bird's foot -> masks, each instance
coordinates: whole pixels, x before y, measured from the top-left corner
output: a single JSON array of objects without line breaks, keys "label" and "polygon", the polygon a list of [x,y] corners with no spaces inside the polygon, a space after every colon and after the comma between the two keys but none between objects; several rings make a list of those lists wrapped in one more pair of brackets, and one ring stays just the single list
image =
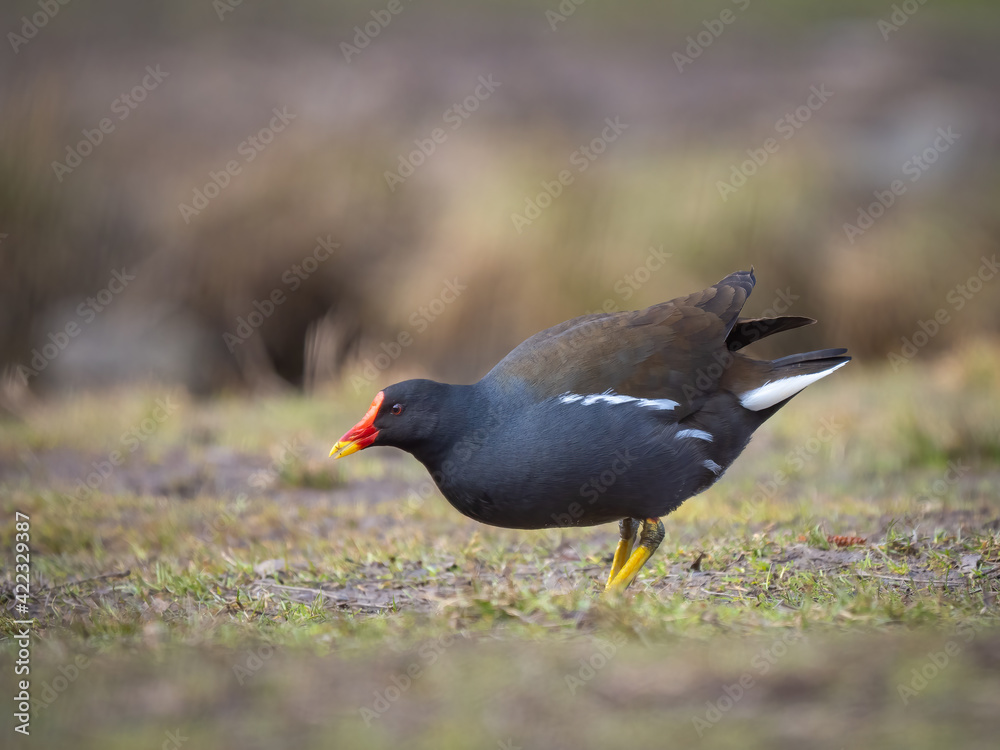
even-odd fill
[{"label": "bird's foot", "polygon": [[626,518],[619,521],[620,537],[606,584],[606,588],[610,586],[612,582],[630,557],[641,521],[638,519]]},{"label": "bird's foot", "polygon": [[605,588],[605,593],[619,593],[624,591],[633,581],[643,566],[656,550],[664,538],[665,532],[662,523],[657,517],[643,520],[638,546],[628,557],[627,562],[619,566],[619,554],[622,550],[624,539],[624,528],[622,528],[623,538],[619,543],[612,569],[612,574]]}]

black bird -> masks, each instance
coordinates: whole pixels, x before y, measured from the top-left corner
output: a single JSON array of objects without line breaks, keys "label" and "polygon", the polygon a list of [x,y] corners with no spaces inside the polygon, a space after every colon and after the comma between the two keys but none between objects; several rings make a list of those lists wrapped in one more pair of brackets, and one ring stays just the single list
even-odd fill
[{"label": "black bird", "polygon": [[665,536],[660,518],[716,482],[742,451],[757,428],[801,390],[849,362],[845,349],[825,349],[766,361],[752,359],[738,351],[762,337],[816,322],[808,317],[738,318],[755,282],[753,269],[734,273],[705,290],[638,311],[592,314],[572,319],[534,335],[515,348],[480,381],[471,385],[452,385],[417,379],[390,385],[377,394],[364,418],[337,442],[330,454],[339,458],[376,444],[405,449],[425,465],[445,498],[464,515],[490,525],[522,529],[595,525],[619,520],[620,537],[606,589],[621,591],[629,585]]}]

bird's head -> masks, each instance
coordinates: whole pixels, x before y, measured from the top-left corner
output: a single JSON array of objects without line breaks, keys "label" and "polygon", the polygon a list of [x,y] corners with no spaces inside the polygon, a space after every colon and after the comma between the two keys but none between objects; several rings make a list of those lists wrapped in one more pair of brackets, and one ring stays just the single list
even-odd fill
[{"label": "bird's head", "polygon": [[447,386],[433,381],[417,379],[400,382],[378,392],[363,418],[337,441],[330,453],[333,458],[341,458],[373,445],[394,446],[411,452],[431,435],[437,426],[441,407]]}]

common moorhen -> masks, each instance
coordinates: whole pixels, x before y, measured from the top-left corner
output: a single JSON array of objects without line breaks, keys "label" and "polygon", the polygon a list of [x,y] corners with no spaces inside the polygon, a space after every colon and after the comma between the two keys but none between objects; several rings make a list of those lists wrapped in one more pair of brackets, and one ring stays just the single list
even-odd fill
[{"label": "common moorhen", "polygon": [[[825,349],[762,362],[738,352],[760,338],[816,322],[808,317],[738,318],[756,280],[753,269],[734,273],[705,290],[642,310],[584,315],[535,334],[514,349],[478,382],[471,385],[450,385],[422,379],[403,381],[378,392],[365,416],[335,444],[330,456],[342,457],[373,445],[395,446],[409,452],[425,465],[445,498],[464,515],[490,525],[522,529],[595,525],[619,520],[620,538],[605,589],[621,591],[629,585],[665,536],[660,518],[717,481],[748,443],[754,430],[807,386],[848,363],[845,349]],[[632,551],[640,525],[639,546]]]}]

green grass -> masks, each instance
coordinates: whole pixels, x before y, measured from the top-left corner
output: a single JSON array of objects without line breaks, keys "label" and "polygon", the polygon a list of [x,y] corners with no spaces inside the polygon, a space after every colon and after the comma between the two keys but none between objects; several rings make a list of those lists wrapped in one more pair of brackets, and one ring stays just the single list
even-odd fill
[{"label": "green grass", "polygon": [[[15,692],[12,604],[14,511],[30,515],[33,600],[32,692],[56,698],[33,712],[34,739],[49,746],[160,747],[179,732],[194,746],[493,747],[598,747],[629,739],[659,747],[668,735],[679,745],[800,747],[981,746],[995,729],[1000,651],[996,597],[1000,567],[1000,512],[997,508],[997,432],[996,361],[979,348],[899,375],[854,366],[808,391],[766,426],[720,484],[665,519],[668,537],[624,599],[599,595],[617,535],[613,527],[525,532],[485,527],[463,518],[438,495],[412,502],[426,475],[417,463],[392,450],[371,450],[332,464],[328,447],[368,406],[346,392],[201,403],[176,395],[177,410],[88,499],[70,497],[82,472],[120,445],[122,434],[147,418],[160,393],[133,391],[37,403],[0,429],[0,539],[6,558],[2,585],[8,614],[0,622],[0,683],[4,695]],[[0,721],[4,736],[13,729],[9,712]],[[861,537],[842,548],[832,536]]]}]

